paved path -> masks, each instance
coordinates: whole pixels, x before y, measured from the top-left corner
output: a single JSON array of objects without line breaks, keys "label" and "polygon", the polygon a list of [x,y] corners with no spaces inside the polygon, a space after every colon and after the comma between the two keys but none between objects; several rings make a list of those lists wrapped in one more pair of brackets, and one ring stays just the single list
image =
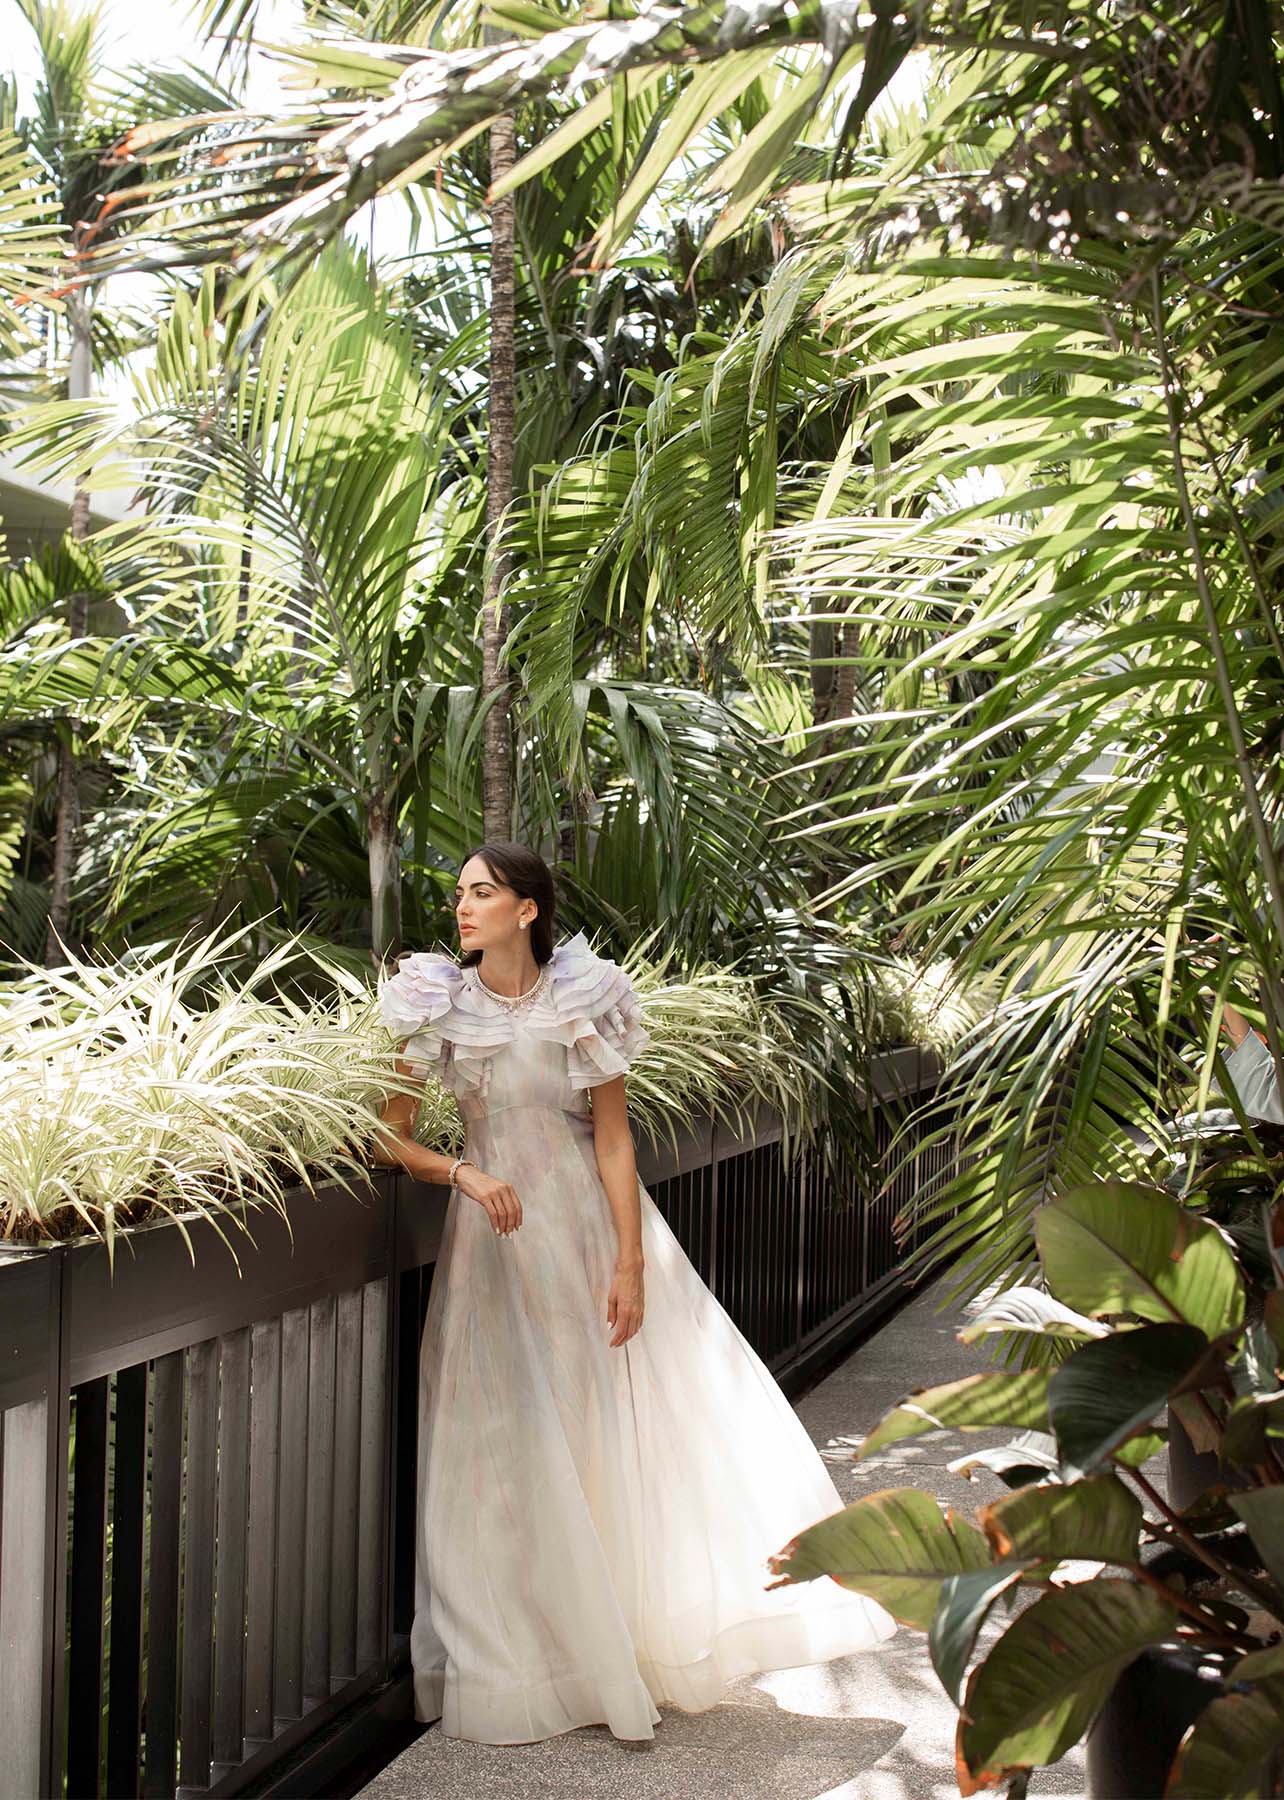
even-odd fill
[{"label": "paved path", "polygon": [[[818,1665],[745,1677],[729,1688],[723,1704],[694,1716],[664,1705],[654,1740],[635,1746],[615,1739],[605,1726],[589,1727],[537,1745],[489,1746],[448,1739],[431,1727],[361,1792],[364,1800],[597,1800],[958,1800],[952,1762],[956,1712],[934,1676],[923,1635],[903,1629],[876,1650]],[[941,1434],[895,1447],[884,1456],[856,1465],[843,1438],[863,1435],[911,1388],[953,1379],[985,1365],[955,1339],[953,1322],[939,1314],[931,1291],[907,1307],[798,1402],[798,1413],[830,1466],[845,1502],[871,1490],[896,1485],[923,1486],[968,1513],[1000,1489],[998,1482],[950,1476],[945,1466],[963,1447],[957,1436]],[[1031,1781],[1031,1794],[1083,1795],[1082,1760],[1077,1751]]]}]

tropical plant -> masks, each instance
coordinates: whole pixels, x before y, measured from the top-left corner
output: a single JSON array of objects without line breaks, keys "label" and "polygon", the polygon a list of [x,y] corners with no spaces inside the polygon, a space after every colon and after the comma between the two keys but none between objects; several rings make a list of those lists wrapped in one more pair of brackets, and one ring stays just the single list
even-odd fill
[{"label": "tropical plant", "polygon": [[[905,1487],[874,1493],[807,1529],[772,1559],[780,1585],[827,1576],[886,1605],[898,1619],[928,1634],[932,1665],[958,1707],[959,1792],[974,1794],[1056,1761],[1088,1731],[1122,1669],[1147,1646],[1170,1645],[1229,1656],[1224,1698],[1214,1691],[1178,1749],[1167,1791],[1176,1800],[1219,1800],[1278,1791],[1275,1758],[1284,1742],[1284,1458],[1280,1372],[1284,1362],[1284,1264],[1275,1262],[1275,1284],[1259,1322],[1247,1317],[1244,1280],[1225,1234],[1162,1188],[1100,1182],[1059,1193],[1036,1216],[1035,1230],[1046,1286],[1002,1293],[960,1335],[1023,1334],[1056,1344],[1056,1366],[985,1372],[911,1395],[886,1415],[857,1451],[858,1459],[934,1430],[1019,1429],[1015,1443],[962,1458],[956,1467],[995,1470],[1011,1491],[979,1511],[979,1528],[955,1517],[925,1491]],[[1168,1505],[1146,1471],[1168,1404],[1201,1413],[1226,1467],[1246,1482],[1237,1492],[1220,1488],[1182,1514]],[[1192,1583],[1152,1559],[1154,1547],[1180,1547],[1196,1559],[1202,1578]],[[977,1650],[981,1631],[1000,1601],[1016,1614],[1000,1635]],[[1064,1563],[1099,1564],[1097,1574],[1061,1570]]]},{"label": "tropical plant", "polygon": [[[336,790],[358,807],[366,844],[372,948],[382,957],[400,941],[399,819],[417,782],[425,782],[424,738],[464,729],[472,702],[468,688],[432,678],[434,659],[454,674],[460,657],[459,632],[432,640],[431,586],[467,525],[473,494],[438,490],[437,475],[446,429],[439,399],[414,370],[405,322],[390,316],[355,253],[337,245],[279,305],[253,304],[230,324],[218,320],[215,277],[208,277],[194,303],[178,294],[158,344],[155,367],[139,375],[130,464],[149,501],[148,530],[189,550],[201,646],[187,642],[192,610],[183,589],[152,620],[143,644],[158,667],[170,671],[174,701],[197,697],[209,670],[239,686],[256,730],[257,766],[246,767],[244,736],[220,787],[252,790],[251,813],[270,807],[274,772],[283,798],[300,795],[299,776],[281,782],[280,744],[292,745],[329,794],[317,809],[320,824]],[[53,433],[57,466],[99,465],[119,432],[111,408],[37,410],[12,441],[45,445]],[[173,807],[164,807],[132,849],[119,877],[127,883],[156,840],[174,837]],[[241,854],[256,854],[249,835]]]},{"label": "tropical plant", "polygon": [[223,967],[230,940],[212,936],[162,956],[140,953],[115,967],[74,958],[57,970],[29,969],[11,988],[0,1032],[0,1238],[11,1244],[50,1244],[82,1236],[103,1238],[110,1253],[125,1227],[168,1221],[184,1232],[191,1217],[210,1219],[235,1252],[223,1226],[248,1228],[253,1207],[280,1207],[288,1187],[332,1180],[348,1187],[363,1170],[379,1104],[397,1080],[368,987],[331,968],[329,1001],[292,999],[282,989],[296,950],[285,944],[256,967],[250,980],[228,981]]},{"label": "tropical plant", "polygon": [[[795,816],[838,866],[819,903],[876,895],[921,956],[954,955],[1003,984],[1000,1007],[961,1042],[924,1155],[967,1130],[974,1152],[958,1182],[924,1200],[920,1216],[970,1292],[1031,1266],[1030,1215],[1050,1185],[1138,1169],[1137,1132],[1154,1139],[1191,1079],[1177,1036],[1198,1034],[1198,1105],[1214,1077],[1217,1024],[1196,1009],[1181,932],[1192,918],[1223,926],[1261,974],[1269,1035],[1281,1050],[1284,885],[1277,863],[1277,759],[1271,759],[1280,659],[1273,576],[1278,521],[1275,419],[1281,152],[1277,7],[1254,0],[1227,9],[1196,0],[1156,35],[1147,8],[1065,5],[1034,35],[1016,4],[855,15],[820,6],[737,13],[645,7],[619,21],[523,12],[516,46],[415,48],[391,56],[330,135],[296,117],[313,146],[286,197],[269,153],[244,242],[285,246],[336,230],[351,208],[521,100],[581,93],[584,128],[638,91],[656,110],[596,244],[607,255],[655,183],[784,48],[804,46],[794,90],[704,175],[727,204],[708,249],[770,197],[782,224],[806,236],[708,375],[689,357],[651,406],[640,455],[623,443],[561,474],[565,506],[542,504],[529,538],[556,578],[515,629],[535,691],[566,751],[573,733],[565,670],[589,584],[621,592],[640,574],[702,606],[706,631],[754,642],[764,602],[809,625],[811,658],[855,670],[853,716],[815,719],[821,789]],[[776,476],[779,399],[762,385],[805,320],[854,372],[845,435],[830,470],[783,515],[795,471]],[[798,159],[804,125],[816,150],[852,143],[874,100],[911,51],[928,49],[946,66],[940,101],[889,168]],[[207,164],[189,215],[198,245],[216,233],[225,167]],[[692,532],[686,497],[698,485],[725,499]],[[818,123],[847,83],[856,93],[832,133]],[[552,148],[531,151],[511,180],[538,175]]]},{"label": "tropical plant", "polygon": [[[36,553],[0,568],[0,677],[22,685],[53,660],[61,665],[67,646],[66,620],[69,598],[76,596],[94,630],[111,633],[124,627],[127,608],[154,600],[165,581],[182,583],[182,574],[173,556],[159,556],[139,541],[118,540],[110,546],[92,544],[68,534]],[[0,724],[0,790],[4,795],[4,825],[0,845],[0,965],[9,949],[26,958],[42,958],[46,950],[49,887],[56,840],[57,753],[51,750],[50,713],[72,722],[83,716],[71,681],[39,711],[17,707]],[[129,706],[120,699],[96,712],[97,772],[127,750]]]},{"label": "tropical plant", "polygon": [[[190,256],[204,256],[234,228],[240,240],[286,246],[293,258],[337,232],[358,207],[431,168],[520,104],[560,95],[581,101],[585,131],[637,95],[659,94],[650,140],[622,170],[621,205],[610,207],[597,232],[601,255],[617,252],[641,206],[711,120],[728,115],[738,96],[776,57],[794,56],[798,73],[793,91],[705,176],[705,189],[726,199],[717,234],[725,238],[797,177],[798,142],[819,117],[837,114],[828,144],[841,171],[874,104],[915,51],[952,57],[966,78],[931,118],[923,153],[900,159],[895,182],[914,177],[942,140],[965,148],[952,165],[967,174],[976,133],[994,143],[946,207],[950,222],[1002,228],[1028,245],[1082,231],[1117,239],[1119,223],[1179,232],[1228,189],[1258,184],[1263,198],[1284,164],[1284,116],[1277,104],[1278,10],[1273,0],[1188,0],[1157,34],[1151,10],[1135,1],[1103,11],[1082,0],[1062,0],[1035,31],[1020,0],[921,1],[905,11],[876,7],[866,14],[820,0],[801,8],[776,0],[749,13],[721,4],[686,8],[649,0],[611,19],[524,2],[488,8],[504,39],[478,46],[472,9],[453,40],[427,32],[425,8],[408,8],[421,37],[375,46],[367,39],[301,41],[292,53],[312,84],[294,115],[261,121],[230,148],[193,162],[177,120],[167,152],[176,170],[163,195],[140,193],[137,208],[183,203],[174,231]],[[815,195],[840,232],[851,227],[851,212]],[[908,196],[906,206],[936,214],[931,189]],[[536,156],[507,180],[528,178],[542,166]],[[372,8],[374,29],[394,23],[384,8]],[[996,117],[1020,123],[994,141]]]},{"label": "tropical plant", "polygon": [[[0,1241],[35,1246],[100,1236],[111,1250],[122,1230],[169,1221],[181,1228],[195,1216],[249,1231],[255,1207],[281,1207],[287,1188],[333,1180],[347,1186],[369,1165],[379,1107],[402,1084],[395,1073],[396,1038],[381,1025],[368,981],[325,953],[288,938],[262,959],[247,954],[244,929],[185,943],[169,953],[137,951],[115,966],[74,958],[53,972],[30,963],[11,985],[0,1038]],[[711,1117],[743,1134],[761,1106],[781,1113],[786,1150],[808,1137],[813,1073],[791,1050],[791,1027],[746,977],[708,963],[672,977],[672,950],[652,960],[646,940],[633,945],[628,964],[653,1039],[629,1076],[634,1127],[654,1144]],[[458,1145],[463,1129],[454,1098],[437,1080],[424,1082],[415,1136],[428,1146]]]},{"label": "tropical plant", "polygon": [[[1249,378],[1271,355],[1279,158],[1269,6],[1245,0],[1230,11],[1192,3],[1157,41],[1145,9],[1066,6],[1035,36],[1017,6],[916,7],[902,17],[775,7],[749,16],[646,7],[619,21],[525,10],[503,49],[475,43],[473,16],[430,41],[424,9],[396,13],[400,45],[300,43],[297,59],[319,82],[296,116],[194,152],[187,126],[145,138],[183,187],[125,196],[121,216],[143,223],[177,199],[176,253],[204,258],[256,241],[312,251],[376,191],[467,160],[469,140],[514,105],[527,140],[507,186],[538,219],[535,177],[550,179],[579,242],[610,255],[637,226],[648,199],[698,142],[704,193],[728,204],[698,248],[706,263],[734,242],[763,202],[777,270],[738,324],[691,342],[620,404],[594,444],[511,513],[507,588],[536,733],[557,752],[525,759],[530,796],[556,799],[575,888],[620,935],[654,920],[628,913],[630,847],[657,845],[640,888],[684,900],[683,855],[717,869],[723,897],[710,903],[731,954],[796,917],[800,901],[882,916],[924,962],[944,955],[999,986],[1000,1004],[959,1040],[935,1135],[975,1150],[956,1185],[923,1201],[919,1215],[972,1289],[1030,1267],[1030,1215],[1050,1184],[1138,1171],[1137,1132],[1153,1137],[1192,1079],[1184,1039],[1199,1037],[1197,1105],[1215,1075],[1216,1011],[1205,1029],[1188,978],[1182,923],[1228,920],[1260,970],[1280,965],[1280,894],[1269,851],[1277,799],[1248,749],[1268,745],[1277,649],[1270,599],[1275,511],[1271,393]],[[778,734],[784,831],[750,785],[748,812],[770,831],[690,832],[678,771],[655,756],[651,697],[598,682],[596,658],[629,623],[644,638],[667,608],[677,623],[657,647],[666,656],[689,634],[718,705]],[[884,159],[840,158],[894,72],[922,49],[941,66],[922,127]],[[615,772],[595,775],[620,842],[604,855],[562,809],[591,737],[671,803],[644,812]],[[528,294],[565,295],[565,254],[536,282],[528,253]],[[622,172],[608,194],[595,175],[608,136]],[[447,846],[425,833],[411,861],[428,870]],[[708,760],[725,792],[739,745]],[[1268,895],[1267,925],[1243,870],[1255,867]],[[518,825],[532,839],[549,807],[530,804]],[[776,892],[762,897],[755,871],[775,860]],[[694,490],[717,500],[691,522]],[[605,898],[587,876],[613,872]]]},{"label": "tropical plant", "polygon": [[[42,180],[56,198],[63,232],[62,252],[52,294],[62,305],[47,312],[47,325],[54,330],[61,310],[67,325],[65,392],[72,402],[87,400],[92,392],[95,357],[96,281],[82,278],[88,238],[113,239],[120,227],[110,214],[119,190],[142,177],[142,167],[107,154],[127,125],[180,109],[189,117],[227,108],[233,97],[194,75],[137,74],[113,88],[104,81],[105,41],[101,6],[69,0],[16,0],[39,49],[40,69],[30,118],[15,119],[16,134]],[[58,724],[58,764],[46,960],[58,960],[70,929],[72,872],[83,777],[68,720]],[[71,471],[74,488],[69,527],[75,539],[88,534],[90,498],[83,467]],[[74,589],[68,596],[68,632],[73,639],[86,635],[88,595]],[[29,301],[40,293],[38,288],[24,296]]]}]

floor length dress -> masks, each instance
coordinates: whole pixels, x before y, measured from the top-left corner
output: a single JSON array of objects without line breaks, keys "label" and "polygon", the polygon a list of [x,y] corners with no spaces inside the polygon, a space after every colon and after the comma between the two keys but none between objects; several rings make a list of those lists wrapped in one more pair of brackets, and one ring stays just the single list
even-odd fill
[{"label": "floor length dress", "polygon": [[751,1672],[817,1663],[876,1644],[896,1629],[884,1609],[826,1579],[769,1590],[768,1556],[844,1502],[782,1390],[699,1275],[640,1181],[645,1307],[643,1325],[625,1344],[611,1349],[606,1305],[617,1254],[617,1231],[595,1158],[587,1088],[623,1073],[650,1038],[626,972],[591,950],[582,931],[556,948],[531,1001],[509,1006],[445,954],[411,953],[381,989],[382,1019],[406,1041],[405,1058],[452,1089],[466,1125],[466,1152],[483,1170],[514,1184],[523,1222],[508,1238],[496,1233],[483,1207],[458,1191],[449,1204],[421,1342],[416,1600],[411,1642],[416,1716],[452,1736],[494,1744],[539,1741],[584,1725],[604,1723],[620,1739],[652,1739],[660,1702],[699,1712],[717,1703],[729,1681]]}]

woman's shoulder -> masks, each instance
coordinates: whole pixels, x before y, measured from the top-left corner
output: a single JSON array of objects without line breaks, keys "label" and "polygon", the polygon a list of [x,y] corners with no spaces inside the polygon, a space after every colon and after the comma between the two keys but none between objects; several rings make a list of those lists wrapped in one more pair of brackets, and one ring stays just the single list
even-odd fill
[{"label": "woman's shoulder", "polygon": [[584,929],[555,947],[550,964],[554,993],[564,1002],[575,1003],[587,1008],[609,1003],[610,999],[625,987],[632,987],[629,976],[616,960],[590,948]]},{"label": "woman's shoulder", "polygon": [[423,951],[403,953],[396,969],[379,987],[379,1003],[382,1020],[392,1030],[404,1033],[415,1032],[447,1013],[457,998],[465,973],[450,955],[441,952]]},{"label": "woman's shoulder", "polygon": [[583,931],[556,947],[552,960],[552,979],[546,1022],[532,1017],[532,1025],[562,1042],[567,1048],[569,1077],[574,1088],[588,1087],[625,1073],[650,1040],[651,1035],[643,1023],[642,1004],[630,975],[618,962],[591,949]]}]

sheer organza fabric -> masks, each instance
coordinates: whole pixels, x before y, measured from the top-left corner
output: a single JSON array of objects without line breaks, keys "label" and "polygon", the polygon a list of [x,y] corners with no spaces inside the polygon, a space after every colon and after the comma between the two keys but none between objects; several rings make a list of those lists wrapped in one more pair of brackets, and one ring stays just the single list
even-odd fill
[{"label": "sheer organza fabric", "polygon": [[496,1235],[483,1208],[458,1192],[450,1202],[422,1338],[419,1407],[419,1502],[415,1609],[411,1643],[417,1717],[450,1735],[494,1744],[536,1741],[599,1722],[623,1739],[651,1739],[665,1703],[696,1712],[716,1704],[731,1680],[752,1672],[825,1661],[879,1643],[896,1628],[883,1609],[827,1580],[767,1591],[767,1559],[802,1528],[843,1505],[830,1474],[774,1379],[705,1284],[640,1182],[646,1313],[638,1334],[612,1350],[606,1314],[618,1238],[595,1156],[588,1089],[625,1071],[650,1039],[627,973],[590,950],[582,932],[555,949],[545,991],[525,1008],[509,1010],[445,955],[410,955],[381,991],[383,1020],[407,1041],[406,1056],[455,1092],[466,1127],[466,1154],[517,1189],[524,1222],[510,1238]]}]

